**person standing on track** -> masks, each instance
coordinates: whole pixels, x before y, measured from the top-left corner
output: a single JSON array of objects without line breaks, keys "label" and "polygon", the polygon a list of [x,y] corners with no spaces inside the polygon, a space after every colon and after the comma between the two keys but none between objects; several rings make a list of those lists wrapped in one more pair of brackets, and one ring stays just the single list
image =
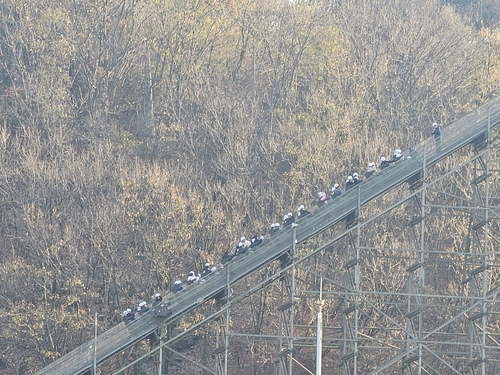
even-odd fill
[{"label": "person standing on track", "polygon": [[441,127],[435,122],[432,124],[433,128],[432,135],[433,135],[435,140],[436,146],[436,151],[439,152],[441,151]]}]

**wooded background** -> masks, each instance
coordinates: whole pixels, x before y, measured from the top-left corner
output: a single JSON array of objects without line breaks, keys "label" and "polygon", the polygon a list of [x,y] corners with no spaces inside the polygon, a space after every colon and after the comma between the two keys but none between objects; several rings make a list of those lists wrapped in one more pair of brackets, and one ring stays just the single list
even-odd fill
[{"label": "wooded background", "polygon": [[362,173],[368,162],[391,156],[395,148],[405,149],[431,135],[433,120],[445,126],[500,93],[500,5],[499,1],[377,0],[313,1],[219,0],[2,0],[0,7],[0,293],[0,374],[30,374],[92,337],[94,312],[98,312],[102,330],[119,322],[121,311],[158,292],[167,293],[176,279],[201,268],[206,261],[217,262],[225,250],[232,250],[241,235],[259,234],[301,204],[310,205],[319,190],[328,190],[354,171]]}]

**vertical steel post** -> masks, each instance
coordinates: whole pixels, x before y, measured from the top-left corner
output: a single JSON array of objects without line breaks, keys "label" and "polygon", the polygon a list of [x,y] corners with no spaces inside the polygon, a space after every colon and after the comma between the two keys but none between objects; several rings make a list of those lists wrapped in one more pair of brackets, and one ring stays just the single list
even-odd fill
[{"label": "vertical steel post", "polygon": [[427,144],[424,144],[423,173],[422,172],[423,182],[423,186],[421,200],[421,209],[420,238],[419,263],[422,265],[419,269],[419,294],[417,297],[419,313],[418,342],[418,375],[422,375],[422,344],[424,315],[423,299],[425,276],[424,256],[425,248],[425,214],[426,196],[427,162]]},{"label": "vertical steel post", "polygon": [[491,110],[488,106],[487,139],[486,138],[487,145],[486,160],[485,167],[486,165],[485,198],[485,222],[484,245],[483,265],[484,267],[482,285],[483,290],[482,317],[482,325],[481,356],[483,360],[481,364],[481,374],[486,375],[486,353],[485,349],[486,343],[486,331],[487,307],[486,303],[488,288],[489,288],[488,283],[488,255],[489,219],[489,185],[490,181],[489,176],[490,172],[489,167],[490,159],[491,115]]},{"label": "vertical steel post", "polygon": [[[224,371],[224,375],[228,375],[228,358],[229,340],[230,318],[230,305],[226,310],[226,319],[225,346],[225,358]],[[226,295],[228,305],[230,302],[230,267],[229,263],[228,263],[226,271],[226,279],[227,297]]]},{"label": "vertical steel post", "polygon": [[357,219],[357,232],[356,247],[355,252],[356,262],[354,270],[354,279],[355,295],[354,299],[355,307],[354,314],[355,318],[354,327],[354,343],[353,374],[356,375],[357,373],[358,342],[359,320],[359,305],[360,283],[360,255],[359,251],[360,247],[361,229],[359,224],[361,212],[361,190],[358,185],[358,191],[357,208],[358,212]]},{"label": "vertical steel post", "polygon": [[322,309],[324,304],[324,300],[322,298],[322,286],[323,280],[321,277],[320,282],[320,296],[318,301],[316,302],[319,308],[317,316],[317,339],[316,364],[316,375],[321,375],[322,369],[322,349],[323,327],[323,322]]},{"label": "vertical steel post", "polygon": [[292,271],[290,293],[290,301],[291,305],[290,318],[290,328],[289,335],[290,333],[289,344],[290,353],[289,356],[289,375],[292,375],[293,359],[294,322],[294,305],[295,283],[295,274],[296,244],[296,229],[299,224],[292,223],[292,256]]},{"label": "vertical steel post", "polygon": [[159,332],[160,332],[159,343],[160,343],[159,350],[159,362],[158,371],[158,375],[162,375],[162,371],[163,355],[162,335],[161,322]]},{"label": "vertical steel post", "polygon": [[95,312],[95,329],[94,348],[93,367],[93,374],[96,375],[97,373],[97,312]]}]

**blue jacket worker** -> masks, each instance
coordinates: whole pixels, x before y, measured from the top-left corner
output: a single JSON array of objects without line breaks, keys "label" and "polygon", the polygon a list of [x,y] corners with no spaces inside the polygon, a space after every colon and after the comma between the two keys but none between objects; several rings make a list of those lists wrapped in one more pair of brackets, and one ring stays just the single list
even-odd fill
[{"label": "blue jacket worker", "polygon": [[132,321],[135,319],[135,315],[134,314],[131,310],[130,308],[123,312],[123,319],[125,323]]},{"label": "blue jacket worker", "polygon": [[381,157],[380,162],[380,168],[381,170],[386,168],[389,167],[392,162],[393,161],[387,161],[385,157]]},{"label": "blue jacket worker", "polygon": [[291,224],[295,222],[295,219],[292,213],[288,213],[288,214],[284,216],[284,227],[288,227],[292,225]]},{"label": "blue jacket worker", "polygon": [[365,178],[368,178],[372,176],[377,173],[377,168],[376,170],[375,164],[374,162],[370,162],[367,167],[367,169],[365,174]]},{"label": "blue jacket worker", "polygon": [[264,238],[264,236],[257,237],[257,235],[254,235],[251,240],[252,244],[249,246],[252,248],[256,247],[262,243]]},{"label": "blue jacket worker", "polygon": [[396,149],[394,153],[392,161],[395,162],[396,162],[403,159],[403,155],[401,150],[400,149]]},{"label": "blue jacket worker", "polygon": [[356,185],[356,183],[353,178],[353,176],[348,176],[347,180],[346,181],[346,188],[345,186],[346,191],[347,191]]},{"label": "blue jacket worker", "polygon": [[232,260],[234,256],[235,255],[230,255],[228,251],[225,251],[225,252],[222,257],[221,261],[223,264],[228,262]]},{"label": "blue jacket worker", "polygon": [[355,186],[363,181],[359,179],[358,173],[354,172],[352,176],[353,176],[354,186]]},{"label": "blue jacket worker", "polygon": [[331,198],[334,199],[338,197],[342,194],[342,192],[340,188],[338,183],[335,183],[332,188],[332,194]]},{"label": "blue jacket worker", "polygon": [[154,307],[160,304],[161,304],[162,300],[162,297],[160,293],[156,293],[155,296],[155,298],[153,302],[152,301],[152,306]]},{"label": "blue jacket worker", "polygon": [[145,313],[149,311],[149,307],[147,305],[145,301],[141,301],[143,302],[140,302],[137,309],[138,313]]},{"label": "blue jacket worker", "polygon": [[304,205],[300,205],[298,208],[298,217],[299,219],[304,217],[310,214],[310,212],[306,210]]},{"label": "blue jacket worker", "polygon": [[204,267],[201,273],[201,276],[204,277],[211,273],[212,272],[211,270],[210,263],[206,262],[208,263],[205,263]]},{"label": "blue jacket worker", "polygon": [[174,292],[177,292],[183,290],[182,281],[180,280],[176,280],[174,283]]},{"label": "blue jacket worker", "polygon": [[435,139],[440,137],[441,135],[441,127],[435,122],[431,125],[433,125],[433,129],[432,134],[433,135]]}]

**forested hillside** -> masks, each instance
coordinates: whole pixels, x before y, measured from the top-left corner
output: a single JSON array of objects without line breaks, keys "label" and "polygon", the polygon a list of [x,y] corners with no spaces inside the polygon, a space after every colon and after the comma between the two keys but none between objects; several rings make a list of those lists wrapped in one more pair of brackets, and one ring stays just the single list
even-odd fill
[{"label": "forested hillside", "polygon": [[433,120],[445,126],[500,93],[500,7],[496,0],[467,1],[410,0],[282,1],[152,0],[3,0],[0,4],[0,294],[0,374],[30,374],[93,336],[93,316],[97,310],[102,330],[119,322],[120,312],[159,291],[170,291],[174,281],[191,269],[200,270],[206,261],[214,262],[242,236],[261,232],[301,204],[311,204],[319,190],[329,190],[334,182],[342,183],[353,170],[363,171],[367,163],[392,154],[395,148],[406,148],[431,135]]}]

